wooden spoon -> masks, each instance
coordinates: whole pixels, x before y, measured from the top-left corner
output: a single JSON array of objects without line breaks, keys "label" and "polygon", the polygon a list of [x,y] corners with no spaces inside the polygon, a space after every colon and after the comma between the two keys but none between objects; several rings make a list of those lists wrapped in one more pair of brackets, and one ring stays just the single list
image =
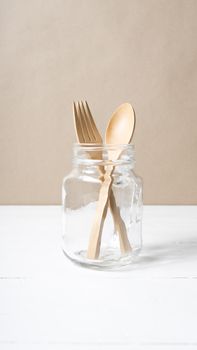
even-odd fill
[{"label": "wooden spoon", "polygon": [[[101,186],[96,213],[91,232],[90,237],[87,253],[87,257],[90,259],[96,259],[99,257],[101,240],[102,231],[104,223],[105,218],[107,213],[108,203],[109,196],[113,181],[112,175],[114,170],[114,166],[110,164],[107,168],[106,172],[104,176],[104,180]],[[124,103],[116,109],[111,118],[107,127],[105,136],[105,140],[106,144],[117,145],[126,144],[130,143],[134,132],[135,126],[135,115],[134,111],[132,107],[129,103]],[[121,154],[121,150],[109,150],[109,159],[113,161],[117,160]]]}]

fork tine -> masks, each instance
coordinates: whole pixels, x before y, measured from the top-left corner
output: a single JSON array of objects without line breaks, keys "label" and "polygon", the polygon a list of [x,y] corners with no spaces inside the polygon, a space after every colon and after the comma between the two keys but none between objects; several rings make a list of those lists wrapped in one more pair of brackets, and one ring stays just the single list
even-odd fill
[{"label": "fork tine", "polygon": [[83,114],[83,118],[85,125],[86,130],[89,138],[89,141],[92,143],[97,143],[95,136],[92,130],[91,123],[89,119],[88,115],[84,106],[84,102],[82,101],[81,100],[80,107],[81,105],[81,110]]},{"label": "fork tine", "polygon": [[97,140],[97,139],[94,133],[91,121],[89,117],[89,114],[85,105],[85,102],[83,101],[81,101],[81,104],[83,111],[86,122],[86,126],[88,130],[88,133],[92,143],[98,143]]},{"label": "fork tine", "polygon": [[86,112],[87,118],[89,122],[90,127],[93,133],[94,137],[96,141],[96,143],[102,143],[103,141],[100,133],[99,132],[94,120],[93,116],[92,115],[88,104],[87,101],[84,101],[84,108]]},{"label": "fork tine", "polygon": [[84,139],[82,130],[80,120],[78,113],[77,103],[73,102],[73,110],[74,122],[76,134],[78,143],[84,143],[85,141]]},{"label": "fork tine", "polygon": [[91,142],[91,139],[88,132],[88,128],[86,122],[86,118],[83,112],[82,105],[81,107],[81,103],[82,102],[78,101],[78,113],[80,121],[81,129],[82,129],[83,137],[85,141],[85,143]]}]

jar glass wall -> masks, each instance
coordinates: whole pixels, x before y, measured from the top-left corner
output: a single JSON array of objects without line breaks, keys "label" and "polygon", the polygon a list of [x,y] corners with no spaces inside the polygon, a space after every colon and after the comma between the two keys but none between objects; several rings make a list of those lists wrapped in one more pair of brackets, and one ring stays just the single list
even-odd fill
[{"label": "jar glass wall", "polygon": [[[63,180],[62,198],[63,204],[63,249],[66,255],[73,261],[86,266],[104,269],[118,268],[130,264],[141,249],[142,241],[141,233],[142,215],[142,179],[134,173],[134,145],[106,145],[84,144],[74,144],[73,170]],[[98,210],[100,190],[106,177],[105,176],[109,168],[112,169],[110,179],[112,184],[110,189],[106,215],[101,233],[99,249],[99,255],[95,258],[88,257],[88,249],[95,219],[96,210]],[[120,155],[117,161],[111,161],[113,153],[118,152]]]}]

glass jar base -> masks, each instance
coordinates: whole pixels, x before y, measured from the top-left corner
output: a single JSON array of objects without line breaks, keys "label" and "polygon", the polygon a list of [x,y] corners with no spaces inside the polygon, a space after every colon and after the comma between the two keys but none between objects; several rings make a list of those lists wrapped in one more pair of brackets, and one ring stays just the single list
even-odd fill
[{"label": "glass jar base", "polygon": [[67,253],[66,248],[65,250],[63,245],[63,251],[66,256],[73,262],[84,267],[92,269],[103,270],[119,270],[129,266],[130,265],[134,262],[139,254],[140,250],[140,249],[136,248],[132,250],[132,252],[124,255],[120,255],[120,253],[114,248],[108,248],[101,250],[100,257],[101,258],[93,260],[91,259],[87,259],[87,251],[85,250],[81,251],[77,251],[71,256]]}]

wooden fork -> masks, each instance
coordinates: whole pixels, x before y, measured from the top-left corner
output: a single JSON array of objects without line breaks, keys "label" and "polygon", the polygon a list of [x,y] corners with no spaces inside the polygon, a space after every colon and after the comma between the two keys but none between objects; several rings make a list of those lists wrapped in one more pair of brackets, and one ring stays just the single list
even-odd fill
[{"label": "wooden fork", "polygon": [[[73,102],[74,121],[77,138],[79,143],[93,143],[102,145],[103,141],[90,111],[87,101],[82,101],[77,103]],[[109,199],[109,203],[114,222],[116,231],[118,232],[121,252],[125,254],[132,250],[130,243],[128,239],[126,227],[124,222],[120,214],[120,208],[116,205],[116,201],[112,190],[111,188]],[[90,152],[91,159],[102,159],[102,151],[99,150],[94,152]],[[105,171],[103,166],[98,167],[103,178]],[[87,256],[90,258],[92,256]]]}]

